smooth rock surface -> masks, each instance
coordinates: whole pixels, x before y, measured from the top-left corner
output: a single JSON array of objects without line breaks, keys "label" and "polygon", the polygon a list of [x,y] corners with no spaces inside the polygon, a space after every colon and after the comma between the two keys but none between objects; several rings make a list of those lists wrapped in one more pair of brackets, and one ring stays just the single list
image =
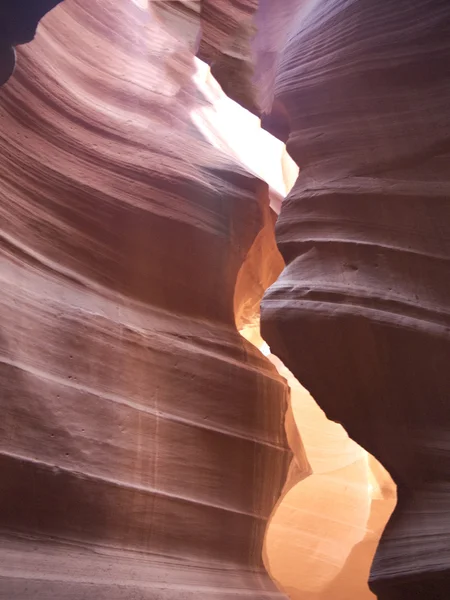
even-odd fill
[{"label": "smooth rock surface", "polygon": [[[286,592],[292,600],[347,600],[352,597],[361,600],[375,599],[368,586],[369,571],[379,539],[396,502],[395,486],[387,473],[376,460],[350,438],[342,426],[329,420],[310,395],[276,357],[269,353],[269,358],[288,382],[291,390],[290,412],[294,421],[290,427],[301,433],[301,456],[306,455],[310,469],[309,478],[298,478],[284,494],[271,518],[265,540],[265,559],[268,570],[280,588]],[[288,427],[288,438],[296,459],[299,454]]]},{"label": "smooth rock surface", "polygon": [[288,25],[287,43],[278,58],[274,97],[286,107],[292,130],[287,149],[301,169],[297,182],[283,205],[277,227],[278,245],[287,265],[279,280],[269,289],[262,306],[262,333],[273,351],[310,392],[329,417],[343,424],[351,437],[382,462],[398,485],[398,504],[382,538],[371,573],[371,586],[380,600],[448,599],[450,587],[450,547],[448,543],[448,513],[450,506],[447,451],[449,422],[450,356],[450,201],[449,161],[450,119],[450,3],[438,0],[423,1],[318,0],[298,3],[298,12]]},{"label": "smooth rock surface", "polygon": [[162,19],[165,28],[174,34],[188,40],[190,49],[203,61],[210,65],[212,73],[228,96],[256,115],[260,113],[256,89],[252,81],[253,71],[252,41],[256,33],[254,19],[259,0],[239,0],[235,1],[221,0],[133,0],[137,5],[152,5],[152,10]]},{"label": "smooth rock surface", "polygon": [[269,361],[239,334],[236,325],[247,301],[258,303],[255,292],[236,282],[253,278],[245,273],[247,259],[263,230],[275,258],[268,186],[246,168],[231,149],[215,148],[206,138],[212,122],[198,123],[209,101],[196,82],[198,72],[188,39],[174,35],[155,5],[147,9],[128,0],[67,0],[42,21],[35,42],[19,50],[19,69],[0,93],[1,329],[0,371],[2,411],[0,453],[0,599],[28,600],[218,599],[282,598],[262,566],[261,553],[267,520],[280,494],[291,458],[283,428],[288,388]]}]

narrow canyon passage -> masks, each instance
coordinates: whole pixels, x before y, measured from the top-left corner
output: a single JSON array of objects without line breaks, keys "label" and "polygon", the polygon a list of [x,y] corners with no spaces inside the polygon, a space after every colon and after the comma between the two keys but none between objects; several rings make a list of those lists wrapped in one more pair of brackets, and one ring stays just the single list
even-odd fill
[{"label": "narrow canyon passage", "polygon": [[[396,503],[396,487],[388,473],[379,462],[351,439],[342,426],[329,420],[310,395],[278,358],[271,353],[260,332],[260,300],[266,287],[276,279],[283,267],[283,262],[274,245],[271,227],[256,243],[238,277],[236,292],[248,297],[244,309],[236,307],[237,325],[242,335],[256,346],[275,366],[290,387],[290,397],[285,423],[288,442],[294,456],[283,492],[269,523],[265,538],[264,559],[267,570],[278,586],[293,600],[368,600],[376,598],[368,586],[369,572],[380,537]],[[286,192],[290,190],[298,175],[288,157],[289,172],[294,177],[286,179]],[[272,205],[279,206],[274,199]]]},{"label": "narrow canyon passage", "polygon": [[[380,0],[376,8],[367,0],[202,0],[64,0],[46,0],[30,21],[42,19],[35,41],[17,48],[16,72],[0,90],[0,408],[0,600],[283,600],[394,600],[449,600],[448,570],[446,431],[448,420],[448,182],[450,14],[449,3]],[[0,84],[12,74],[10,47],[32,39],[28,26],[0,49]]]}]

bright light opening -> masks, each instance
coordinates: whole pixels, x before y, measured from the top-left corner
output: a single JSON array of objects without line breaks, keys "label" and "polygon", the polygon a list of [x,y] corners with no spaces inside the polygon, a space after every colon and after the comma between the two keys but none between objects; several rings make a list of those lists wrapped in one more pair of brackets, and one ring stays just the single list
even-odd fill
[{"label": "bright light opening", "polygon": [[134,4],[139,8],[143,10],[148,10],[149,7],[148,0],[132,0],[133,4]]}]

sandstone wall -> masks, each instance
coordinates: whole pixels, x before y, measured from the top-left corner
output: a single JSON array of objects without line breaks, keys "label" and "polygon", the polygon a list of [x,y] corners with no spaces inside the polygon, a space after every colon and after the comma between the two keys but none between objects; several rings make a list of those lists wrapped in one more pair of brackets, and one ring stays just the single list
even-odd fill
[{"label": "sandstone wall", "polygon": [[277,227],[277,243],[287,264],[282,276],[269,290],[263,303],[262,332],[272,349],[316,399],[329,418],[342,423],[353,438],[383,463],[398,485],[398,505],[382,539],[371,573],[371,584],[379,599],[447,598],[450,587],[449,574],[448,517],[449,501],[447,447],[449,419],[449,293],[450,224],[449,181],[450,6],[446,1],[430,0],[424,2],[351,0],[298,2],[297,11],[280,38],[287,41],[278,59],[274,96],[288,112],[292,130],[287,149],[300,167],[299,179],[283,205]]},{"label": "sandstone wall", "polygon": [[44,18],[35,41],[19,50],[18,70],[0,93],[1,328],[0,333],[1,423],[0,464],[0,598],[77,600],[233,598],[281,598],[262,566],[261,551],[266,522],[283,485],[289,460],[283,421],[288,388],[269,361],[238,334],[234,315],[247,300],[245,286],[235,295],[236,278],[254,242],[270,220],[268,188],[228,152],[213,148],[192,119],[208,101],[194,82],[196,69],[189,38],[177,35],[157,6],[145,9],[129,0],[67,0]]}]

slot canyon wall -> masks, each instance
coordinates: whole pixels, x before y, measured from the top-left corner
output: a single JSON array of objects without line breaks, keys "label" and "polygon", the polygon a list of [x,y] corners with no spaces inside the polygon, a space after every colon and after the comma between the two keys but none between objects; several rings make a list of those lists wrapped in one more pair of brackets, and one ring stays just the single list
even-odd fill
[{"label": "slot canyon wall", "polygon": [[[197,36],[195,19],[182,21],[182,29],[167,4],[155,3],[146,8],[129,0],[67,0],[44,18],[33,43],[18,49],[17,72],[0,91],[1,329],[0,378],[2,411],[0,453],[0,599],[67,600],[283,598],[262,566],[262,546],[268,517],[280,495],[291,459],[283,425],[289,388],[268,359],[238,333],[266,288],[283,266],[274,242],[271,200],[279,204],[280,197],[247,168],[227,144],[225,132],[215,131],[210,98],[221,93],[205,69],[195,61],[191,50]],[[257,256],[272,256],[260,265]]]},{"label": "slot canyon wall", "polygon": [[282,19],[273,2],[260,3],[260,35],[273,41],[278,51],[262,55],[257,74],[262,87],[262,97],[282,104],[292,127],[287,149],[301,169],[297,182],[283,204],[276,228],[277,241],[287,267],[267,293],[262,305],[262,333],[272,350],[315,398],[329,418],[343,424],[353,439],[381,461],[398,485],[398,504],[381,540],[371,572],[371,587],[380,600],[447,599],[450,593],[449,494],[448,438],[450,374],[449,264],[450,252],[449,154],[450,150],[450,4],[439,0],[424,1],[315,0],[292,3],[288,18]]},{"label": "slot canyon wall", "polygon": [[[390,471],[398,485],[399,503],[383,537],[370,578],[379,600],[448,599],[446,426],[448,385],[448,182],[450,10],[445,1],[291,0],[152,0],[66,0],[45,17],[32,44],[19,48],[16,73],[0,91],[1,329],[0,598],[82,600],[233,598],[312,600],[366,600],[370,562],[396,498],[389,475],[368,451]],[[280,201],[298,174],[284,151],[259,129],[257,116],[244,122],[194,52],[206,62],[228,96],[263,119],[264,126],[283,141],[302,171],[284,204]],[[279,207],[277,241],[287,267],[265,295],[262,313],[263,342],[259,332],[259,306],[262,294],[284,268],[272,232]],[[27,13],[31,32],[44,13],[59,2],[48,0],[40,12]],[[11,65],[7,47],[0,75],[7,79]],[[276,589],[263,567],[261,555],[265,536],[264,563],[281,591]],[[28,40],[13,33],[11,45]]]}]

